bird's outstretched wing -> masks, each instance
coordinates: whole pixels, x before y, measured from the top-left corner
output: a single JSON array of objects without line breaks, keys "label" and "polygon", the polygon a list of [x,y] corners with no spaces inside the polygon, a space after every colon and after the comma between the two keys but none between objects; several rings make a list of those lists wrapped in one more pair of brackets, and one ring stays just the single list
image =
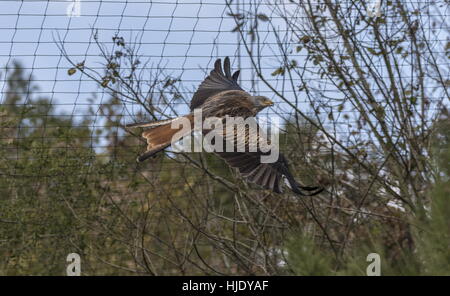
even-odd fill
[{"label": "bird's outstretched wing", "polygon": [[237,82],[238,77],[240,72],[239,70],[231,74],[230,61],[229,57],[224,58],[224,66],[222,70],[221,59],[218,59],[215,61],[214,68],[210,73],[200,85],[197,90],[194,94],[190,104],[190,109],[193,110],[200,107],[205,101],[208,98],[223,91],[230,90],[243,90]]},{"label": "bird's outstretched wing", "polygon": [[[240,174],[247,180],[260,186],[278,193],[282,193],[282,182],[284,177],[287,180],[290,188],[294,193],[304,196],[311,196],[316,195],[324,190],[320,187],[314,187],[304,186],[298,183],[293,176],[290,171],[288,163],[285,157],[280,152],[277,160],[272,163],[261,163],[261,156],[270,154],[268,152],[264,153],[258,147],[259,140],[266,141],[266,136],[256,124],[257,130],[251,127],[245,126],[245,140],[238,141],[244,133],[239,134],[236,129],[232,135],[224,128],[221,135],[224,142],[224,146],[231,142],[231,145],[234,146],[234,151],[243,151],[236,149],[244,143],[245,147],[245,152],[216,152],[216,154],[225,160],[230,166],[238,169]],[[252,151],[251,146],[256,147]]]}]

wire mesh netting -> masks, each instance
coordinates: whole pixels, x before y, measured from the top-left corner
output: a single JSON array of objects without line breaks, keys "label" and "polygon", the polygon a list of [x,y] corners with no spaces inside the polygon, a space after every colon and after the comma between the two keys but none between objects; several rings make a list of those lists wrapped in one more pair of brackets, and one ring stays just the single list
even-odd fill
[{"label": "wire mesh netting", "polygon": [[[440,176],[435,167],[435,139],[443,139],[439,128],[447,122],[450,48],[449,44],[448,1],[415,1],[225,1],[13,0],[0,2],[0,70],[1,202],[0,224],[6,226],[2,231],[0,274],[61,274],[67,253],[81,253],[89,274],[291,274],[299,271],[287,256],[294,232],[312,239],[310,244],[326,251],[336,271],[353,255],[359,239],[371,237],[384,224],[393,235],[381,238],[388,262],[397,262],[406,249],[415,247],[409,216],[431,205],[429,190]],[[125,124],[170,118],[189,113],[189,100],[218,59],[230,56],[233,70],[241,70],[238,83],[252,95],[264,95],[276,103],[259,114],[261,124],[277,123],[280,149],[289,161],[295,176],[303,183],[323,186],[327,189],[316,199],[299,199],[289,193],[278,195],[250,184],[222,160],[208,153],[179,153],[169,150],[140,165],[134,160],[146,147],[139,130],[125,128]]]}]

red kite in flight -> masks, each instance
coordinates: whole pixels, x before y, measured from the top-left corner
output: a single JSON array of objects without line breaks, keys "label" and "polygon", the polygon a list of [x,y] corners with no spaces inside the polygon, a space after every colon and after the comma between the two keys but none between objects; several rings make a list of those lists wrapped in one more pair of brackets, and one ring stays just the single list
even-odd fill
[{"label": "red kite in flight", "polygon": [[[146,138],[148,144],[147,151],[137,158],[141,162],[193,132],[193,128],[188,129],[186,133],[179,135],[180,128],[172,128],[172,123],[178,120],[188,120],[193,127],[194,109],[200,108],[202,112],[202,118],[215,117],[223,119],[227,116],[245,118],[254,117],[258,112],[267,107],[273,105],[272,101],[263,96],[252,96],[241,88],[237,82],[240,71],[239,70],[231,74],[230,67],[230,59],[225,57],[223,70],[220,58],[216,60],[214,68],[201,84],[191,100],[190,106],[191,114],[172,119],[153,122],[131,124],[126,127],[143,127],[147,129],[142,133],[142,137]],[[268,154],[257,149],[255,153],[249,149],[242,152],[214,152],[220,157],[224,159],[230,166],[238,169],[240,174],[247,180],[260,186],[278,193],[282,193],[282,180],[286,178],[289,187],[294,193],[305,196],[311,196],[322,192],[324,188],[303,186],[296,181],[289,170],[287,160],[280,152],[277,160],[272,163],[261,163],[261,156]],[[250,130],[246,127],[245,139],[241,139],[247,148],[251,146],[250,142],[260,140],[263,135],[256,124],[257,130]],[[228,132],[224,129],[221,135],[225,142],[231,141],[235,148],[238,144],[237,132]],[[201,130],[205,134],[207,130]],[[232,151],[243,151],[236,149]]]}]

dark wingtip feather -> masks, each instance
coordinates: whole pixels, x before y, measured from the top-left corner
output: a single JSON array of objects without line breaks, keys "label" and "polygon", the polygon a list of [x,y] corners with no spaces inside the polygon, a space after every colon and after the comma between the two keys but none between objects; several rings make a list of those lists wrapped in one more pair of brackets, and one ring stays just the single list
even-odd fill
[{"label": "dark wingtip feather", "polygon": [[274,192],[279,193],[281,193],[279,194],[283,193],[282,189],[280,185],[280,179],[277,175],[275,182],[274,187],[273,191],[274,189]]},{"label": "dark wingtip feather", "polygon": [[231,75],[231,71],[230,60],[228,56],[226,58],[225,56],[224,62],[224,66],[225,76],[229,79],[233,78],[232,77]]},{"label": "dark wingtip feather", "polygon": [[215,61],[214,66],[214,70],[211,71],[211,75],[214,71],[218,72],[218,73],[223,75],[223,72],[221,63],[221,59],[219,58]]},{"label": "dark wingtip feather", "polygon": [[[239,71],[237,71],[231,76],[230,58],[226,56],[223,67],[222,65],[222,61],[219,57],[214,63],[214,68],[206,78],[202,82],[197,90],[194,94],[190,104],[190,109],[193,110],[203,104],[205,100],[214,95],[226,90],[243,90],[236,81],[239,75]],[[224,70],[225,67],[225,73],[223,72]]]},{"label": "dark wingtip feather", "polygon": [[[292,190],[293,192],[299,195],[304,196],[314,196],[320,194],[325,189],[322,187],[304,187],[295,182],[293,185],[291,182]],[[308,193],[302,192],[300,189],[308,191]],[[312,191],[314,192],[311,192]]]},{"label": "dark wingtip feather", "polygon": [[232,79],[235,81],[237,81],[240,73],[240,70],[238,70],[234,72],[232,76]]}]

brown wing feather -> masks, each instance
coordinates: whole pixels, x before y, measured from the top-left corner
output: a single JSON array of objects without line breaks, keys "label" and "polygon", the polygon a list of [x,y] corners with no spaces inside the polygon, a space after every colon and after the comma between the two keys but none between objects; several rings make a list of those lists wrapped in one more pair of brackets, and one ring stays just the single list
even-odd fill
[{"label": "brown wing feather", "polygon": [[[287,161],[284,156],[280,153],[277,161],[273,163],[261,163],[261,156],[265,154],[258,149],[256,152],[249,152],[250,147],[259,143],[260,137],[264,137],[261,141],[266,141],[265,136],[257,126],[257,132],[246,126],[245,141],[246,152],[218,152],[216,154],[227,162],[230,166],[238,169],[240,174],[250,182],[254,183],[266,189],[272,190],[277,193],[282,193],[281,182],[285,176],[292,190],[296,193],[302,195],[316,195],[324,189],[317,187],[306,187],[299,184],[295,180],[290,172]],[[227,134],[227,130],[223,129],[222,134],[225,146],[227,141],[233,141],[235,151],[238,143],[238,136],[243,136],[235,131],[233,134]],[[310,191],[310,193],[305,193],[300,190]]]},{"label": "brown wing feather", "polygon": [[226,57],[224,63],[224,68],[225,72],[223,71],[221,63],[221,59],[217,59],[214,65],[214,69],[210,73],[200,85],[196,92],[195,92],[191,101],[190,108],[192,110],[201,107],[208,98],[226,90],[242,90],[237,81],[239,74],[239,70],[232,75],[231,76],[230,62],[229,57]]},{"label": "brown wing feather", "polygon": [[247,99],[251,95],[246,92],[242,90],[225,90],[227,91],[222,91],[208,98],[203,102],[202,107],[202,112],[204,117],[225,117],[226,115],[230,116],[239,117],[247,117],[256,115],[253,104]]}]

